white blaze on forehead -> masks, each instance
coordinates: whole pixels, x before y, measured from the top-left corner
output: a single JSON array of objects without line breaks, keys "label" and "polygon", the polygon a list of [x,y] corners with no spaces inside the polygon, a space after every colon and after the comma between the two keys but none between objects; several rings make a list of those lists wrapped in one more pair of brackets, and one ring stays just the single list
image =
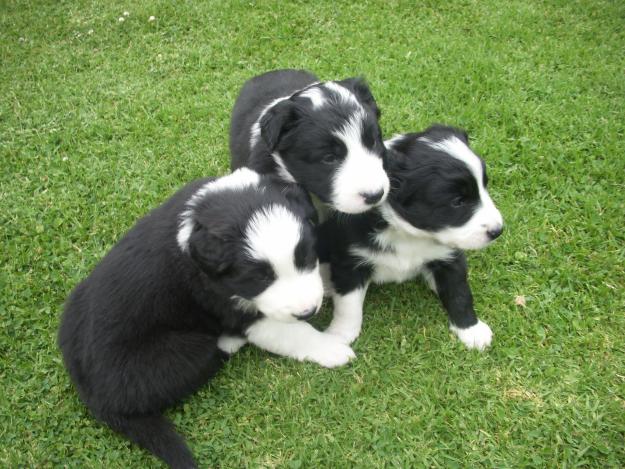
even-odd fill
[{"label": "white blaze on forehead", "polygon": [[326,102],[326,97],[322,89],[318,86],[311,86],[303,91],[299,96],[302,97],[307,98],[311,101],[313,109],[317,109],[323,106]]},{"label": "white blaze on forehead", "polygon": [[194,206],[209,193],[214,193],[226,190],[240,190],[252,186],[257,186],[260,181],[260,175],[254,171],[248,168],[240,168],[230,174],[208,182],[201,187],[189,200],[186,205]]},{"label": "white blaze on forehead", "polygon": [[332,91],[332,96],[341,104],[346,104],[358,106],[360,108],[362,107],[354,94],[350,90],[343,86],[335,82],[325,82],[323,86],[328,90]]},{"label": "white blaze on forehead", "polygon": [[383,191],[382,202],[388,193],[390,183],[387,175],[383,168],[383,162],[381,156],[373,152],[364,145],[362,135],[364,127],[363,122],[367,116],[365,111],[361,106],[351,116],[341,129],[333,134],[342,141],[347,149],[347,155],[336,172],[333,179],[333,194],[332,198],[335,208],[346,213],[360,213],[372,207],[364,202],[363,194],[373,194]]},{"label": "white blaze on forehead", "polygon": [[255,212],[248,225],[245,234],[246,252],[252,258],[269,262],[276,277],[264,291],[249,302],[256,310],[260,311],[268,317],[285,321],[294,321],[297,317],[319,309],[323,298],[323,288],[318,263],[311,269],[299,270],[295,264],[295,250],[302,236],[302,227],[295,215],[283,206],[275,204]]},{"label": "white blaze on forehead", "polygon": [[366,111],[361,107],[353,112],[347,121],[339,130],[334,132],[334,135],[343,140],[346,145],[350,143],[353,149],[363,147],[362,136],[364,125],[364,121],[366,117]]},{"label": "white blaze on forehead", "polygon": [[267,261],[271,264],[277,276],[291,274],[296,271],[294,256],[295,249],[301,238],[302,227],[300,222],[291,211],[281,205],[273,204],[256,212],[249,221],[245,235],[248,255],[254,259]]},{"label": "white blaze on forehead", "polygon": [[179,229],[177,235],[177,241],[180,248],[185,252],[188,247],[188,241],[194,226],[193,217],[193,210],[200,201],[209,194],[227,190],[242,190],[249,187],[254,187],[258,186],[260,179],[259,174],[248,168],[240,168],[232,173],[217,179],[208,182],[198,189],[189,199],[185,204],[186,210],[181,213],[180,218]]},{"label": "white blaze on forehead", "polygon": [[457,159],[465,163],[475,178],[481,191],[483,184],[483,167],[481,161],[469,147],[461,140],[457,137],[453,136],[440,141],[432,141],[426,138],[422,139],[424,141],[432,148],[444,152]]}]

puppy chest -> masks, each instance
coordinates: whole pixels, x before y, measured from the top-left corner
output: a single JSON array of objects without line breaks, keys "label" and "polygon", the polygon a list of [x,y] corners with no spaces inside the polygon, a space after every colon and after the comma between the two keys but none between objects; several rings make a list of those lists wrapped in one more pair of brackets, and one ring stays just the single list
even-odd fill
[{"label": "puppy chest", "polygon": [[380,251],[363,248],[357,248],[353,251],[374,269],[372,279],[375,283],[402,282],[416,277],[428,262],[449,257],[452,251],[448,248],[428,240],[400,239],[387,246],[385,250]]}]

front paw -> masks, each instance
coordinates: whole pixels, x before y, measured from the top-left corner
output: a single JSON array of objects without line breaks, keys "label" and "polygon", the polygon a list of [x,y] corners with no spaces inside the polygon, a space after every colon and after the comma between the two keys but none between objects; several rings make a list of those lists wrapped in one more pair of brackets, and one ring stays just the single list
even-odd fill
[{"label": "front paw", "polygon": [[491,345],[492,339],[492,332],[489,326],[480,320],[476,324],[467,328],[459,328],[453,325],[450,325],[450,329],[460,340],[467,348],[482,351]]},{"label": "front paw", "polygon": [[332,368],[344,365],[356,357],[355,353],[349,346],[341,342],[337,337],[328,335],[327,339],[316,348],[310,351],[305,358],[306,359],[327,368]]},{"label": "front paw", "polygon": [[325,332],[334,336],[336,336],[339,341],[347,345],[352,344],[359,335],[360,331],[360,327],[354,327],[338,326],[334,324],[330,324],[330,325]]}]

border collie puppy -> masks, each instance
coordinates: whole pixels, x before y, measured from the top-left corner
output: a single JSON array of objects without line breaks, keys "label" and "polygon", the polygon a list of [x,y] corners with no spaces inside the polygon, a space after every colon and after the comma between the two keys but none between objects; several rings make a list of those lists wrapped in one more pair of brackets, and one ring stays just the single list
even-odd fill
[{"label": "border collie puppy", "polygon": [[192,182],[142,219],[114,246],[88,277],[75,288],[67,300],[59,332],[59,344],[65,364],[81,398],[96,418],[176,468],[196,467],[191,452],[161,411],[203,386],[220,368],[225,358],[248,341],[271,352],[332,367],[347,363],[354,356],[352,350],[335,336],[319,332],[303,320],[318,312],[324,294],[310,218],[317,216],[307,193],[295,185],[273,181],[248,169],[242,169],[219,179],[210,178]]},{"label": "border collie puppy", "polygon": [[478,319],[474,311],[471,291],[467,279],[467,263],[463,250],[484,248],[503,232],[503,220],[487,191],[487,177],[484,162],[468,147],[468,135],[460,129],[437,125],[423,132],[397,136],[386,142],[389,151],[387,159],[391,188],[387,201],[379,207],[364,214],[347,217],[332,216],[321,225],[319,233],[319,253],[321,262],[329,262],[329,272],[322,266],[329,276],[334,305],[334,317],[327,331],[341,337],[349,344],[360,334],[363,303],[369,282],[401,282],[422,274],[432,290],[437,293],[448,314],[450,328],[467,347],[482,350],[491,344],[492,332],[488,325]]},{"label": "border collie puppy", "polygon": [[340,81],[319,82],[313,74],[300,70],[277,70],[249,79],[243,87],[233,109],[230,132],[231,168],[247,166],[259,172],[276,174],[286,181],[299,183],[317,199],[331,208],[344,213],[360,213],[368,210],[384,201],[389,191],[389,180],[383,167],[385,151],[378,122],[379,111],[367,84],[360,78],[351,78]]}]

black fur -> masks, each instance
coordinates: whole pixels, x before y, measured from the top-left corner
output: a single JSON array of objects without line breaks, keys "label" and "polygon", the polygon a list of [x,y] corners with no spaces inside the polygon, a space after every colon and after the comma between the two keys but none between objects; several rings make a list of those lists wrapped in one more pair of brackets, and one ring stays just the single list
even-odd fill
[{"label": "black fur", "polygon": [[465,254],[461,251],[456,250],[452,258],[444,261],[435,261],[428,263],[426,267],[433,275],[435,279],[437,288],[437,293],[444,307],[448,314],[449,321],[457,327],[462,329],[470,327],[476,324],[478,320],[473,307],[473,299],[471,290],[468,283],[468,267]]},{"label": "black fur", "polygon": [[[436,124],[423,132],[407,134],[393,138],[388,147],[388,171],[391,184],[391,189],[386,203],[410,225],[427,233],[434,233],[445,228],[463,226],[473,215],[480,202],[480,198],[476,181],[466,165],[457,159],[431,147],[423,139],[434,142],[454,136],[468,144],[468,136],[463,130]],[[321,262],[330,264],[331,280],[336,293],[342,296],[368,284],[375,277],[375,264],[370,258],[353,253],[353,248],[364,248],[371,252],[393,252],[393,246],[380,246],[375,237],[389,228],[389,220],[385,219],[382,207],[376,207],[368,212],[354,215],[344,215],[332,214],[319,228],[318,251]],[[477,323],[471,291],[468,283],[466,257],[461,250],[450,247],[446,257],[439,259],[431,258],[420,267],[421,273],[429,273],[434,277],[437,293],[447,313],[451,324],[459,328],[467,328]],[[487,181],[485,167],[482,161],[484,187]]]},{"label": "black fur", "polygon": [[467,133],[457,128],[436,125],[420,133],[410,133],[393,140],[392,148],[389,152],[388,169],[392,189],[388,200],[393,209],[403,218],[416,228],[428,231],[437,231],[450,226],[458,227],[467,222],[473,214],[479,201],[479,194],[476,182],[466,165],[458,160],[432,148],[420,139],[424,137],[435,142],[451,136],[457,137],[468,144]]},{"label": "black fur", "polygon": [[96,418],[176,468],[196,467],[192,454],[171,424],[162,414],[163,410],[194,392],[211,378],[221,367],[226,355],[217,348],[217,339],[221,334],[244,335],[246,328],[260,317],[260,313],[247,313],[238,309],[231,299],[232,294],[248,299],[263,291],[273,280],[271,266],[246,257],[242,243],[242,234],[252,213],[270,204],[284,205],[302,221],[302,240],[298,248],[301,265],[315,266],[313,228],[304,220],[316,216],[306,192],[294,185],[287,185],[263,178],[260,185],[265,189],[251,188],[211,193],[196,204],[193,216],[195,227],[188,241],[188,253],[177,244],[180,217],[190,196],[211,179],[198,180],[188,185],[142,219],[119,241],[94,269],[92,273],[73,290],[66,303],[58,338],[65,364],[81,398]]},{"label": "black fur", "polygon": [[[236,101],[231,119],[230,134],[231,166],[233,170],[243,166],[247,166],[261,173],[280,174],[279,167],[271,156],[272,152],[277,151],[293,179],[321,201],[332,206],[332,179],[346,156],[346,147],[332,132],[341,129],[359,106],[333,99],[331,104],[314,109],[311,100],[301,95],[310,87],[319,87],[328,97],[334,95],[319,84],[316,75],[300,70],[277,70],[252,78],[245,83]],[[362,144],[384,160],[385,150],[378,122],[380,111],[365,81],[360,78],[350,78],[335,82],[351,91],[356,97],[360,106],[366,110],[362,128]],[[259,121],[259,133],[254,146],[249,145],[253,127]],[[278,98],[287,98],[266,109],[268,105]],[[375,187],[363,192],[377,192],[379,188]]]}]

